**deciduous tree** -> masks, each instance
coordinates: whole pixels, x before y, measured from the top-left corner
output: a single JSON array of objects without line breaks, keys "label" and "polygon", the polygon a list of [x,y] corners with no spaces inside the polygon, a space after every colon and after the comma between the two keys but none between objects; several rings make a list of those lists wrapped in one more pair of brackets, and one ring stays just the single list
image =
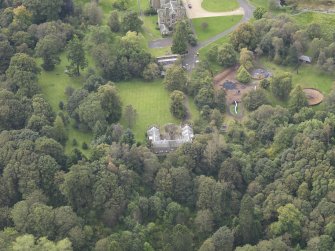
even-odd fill
[{"label": "deciduous tree", "polygon": [[185,105],[185,96],[183,92],[175,90],[175,91],[172,92],[170,96],[170,111],[175,117],[179,119],[183,119],[186,117],[187,113],[187,109]]},{"label": "deciduous tree", "polygon": [[218,48],[217,53],[217,60],[220,65],[227,67],[234,66],[237,62],[236,52],[235,51],[232,45],[228,43],[225,44]]},{"label": "deciduous tree", "polygon": [[289,105],[289,110],[293,113],[299,112],[299,110],[303,108],[308,106],[308,101],[306,95],[300,86],[297,86],[292,92],[290,96]]},{"label": "deciduous tree", "polygon": [[282,100],[287,100],[292,89],[292,76],[290,73],[286,72],[282,73],[280,73],[274,76],[271,80],[271,90],[274,95],[278,98]]},{"label": "deciduous tree", "polygon": [[37,56],[42,58],[43,60],[42,68],[47,71],[50,71],[54,69],[55,65],[60,63],[60,60],[58,55],[60,51],[61,44],[59,40],[56,36],[51,35],[47,35],[38,42],[35,49],[36,50],[36,54]]},{"label": "deciduous tree", "polygon": [[70,66],[67,66],[67,70],[68,70],[70,75],[79,76],[80,74],[80,69],[84,69],[87,65],[87,61],[85,57],[85,52],[83,46],[81,42],[77,36],[74,36],[72,40],[68,42],[67,49],[67,57],[70,62]]}]

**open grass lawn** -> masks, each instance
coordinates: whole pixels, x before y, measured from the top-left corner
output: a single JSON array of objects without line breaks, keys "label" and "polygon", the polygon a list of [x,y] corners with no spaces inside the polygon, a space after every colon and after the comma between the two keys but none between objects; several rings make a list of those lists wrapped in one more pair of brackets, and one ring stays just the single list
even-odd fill
[{"label": "open grass lawn", "polygon": [[237,9],[239,6],[237,0],[203,0],[202,4],[200,5],[206,10],[212,12],[216,12],[231,11]]},{"label": "open grass lawn", "polygon": [[[56,113],[60,112],[59,106],[59,102],[62,101],[65,103],[67,102],[67,98],[65,93],[66,87],[71,87],[75,89],[81,88],[83,80],[83,77],[74,78],[70,77],[66,74],[64,72],[68,63],[65,54],[63,53],[60,58],[61,58],[61,63],[56,66],[55,70],[48,72],[42,70],[41,74],[39,77],[39,83],[41,87],[42,92]],[[68,125],[67,128],[69,139],[66,145],[66,149],[65,149],[67,153],[71,152],[72,148],[72,140],[76,139],[78,143],[78,148],[86,154],[90,152],[82,149],[81,148],[83,142],[90,143],[92,139],[91,133],[86,133],[75,129],[72,125]],[[38,61],[39,65],[41,62],[39,59]]]},{"label": "open grass lawn", "polygon": [[143,31],[142,33],[144,37],[148,40],[153,40],[157,39],[162,38],[160,31],[156,29],[157,25],[157,23],[156,25],[158,19],[157,15],[152,15],[154,16],[143,16],[142,21],[143,19],[143,25],[142,27]]},{"label": "open grass lawn", "polygon": [[261,63],[266,69],[275,74],[281,71],[286,71],[292,73],[293,79],[293,85],[295,86],[299,85],[304,88],[310,87],[320,90],[323,94],[327,95],[334,85],[335,75],[327,74],[317,69],[315,65],[302,65],[299,69],[299,74],[297,74],[295,70],[291,67],[279,66],[263,58],[261,61]]},{"label": "open grass lawn", "polygon": [[[241,20],[242,16],[241,15],[237,15],[235,16],[230,16],[212,17],[200,18],[192,19],[192,22],[196,32],[196,34],[200,42],[208,39],[226,30],[235,25]],[[203,23],[207,23],[208,27],[204,29],[202,26]]]},{"label": "open grass lawn", "polygon": [[269,1],[267,0],[249,0],[252,5],[256,7],[262,7],[266,9],[268,9]]},{"label": "open grass lawn", "polygon": [[[138,116],[134,128],[132,129],[138,141],[143,141],[145,138],[145,132],[147,131],[148,127],[154,124],[161,126],[167,123],[180,123],[180,120],[178,120],[172,116],[169,110],[170,99],[168,91],[166,91],[161,80],[159,80],[152,82],[145,82],[141,80],[134,80],[117,83],[117,87],[124,107],[131,104],[137,111]],[[196,110],[192,100],[190,98],[189,102],[190,102],[189,106],[192,114],[192,119],[198,117],[198,111]],[[124,118],[121,119],[121,124],[126,125]]]},{"label": "open grass lawn", "polygon": [[148,49],[149,51],[152,55],[152,56],[157,57],[165,55],[167,55],[171,54],[171,49],[168,45],[168,47],[156,48],[150,48]]},{"label": "open grass lawn", "polygon": [[292,17],[297,21],[299,25],[303,28],[307,26],[312,23],[316,23],[320,25],[322,34],[326,37],[329,41],[333,39],[333,35],[335,32],[335,14],[329,14],[313,12],[308,12],[306,13],[301,13],[297,15],[293,15]]}]

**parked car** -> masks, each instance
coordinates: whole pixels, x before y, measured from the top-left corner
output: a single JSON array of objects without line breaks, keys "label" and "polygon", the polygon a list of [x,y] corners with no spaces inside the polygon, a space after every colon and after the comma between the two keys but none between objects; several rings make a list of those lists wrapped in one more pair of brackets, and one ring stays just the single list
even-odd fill
[{"label": "parked car", "polygon": [[190,8],[191,10],[192,6],[191,3],[188,3],[188,8]]}]

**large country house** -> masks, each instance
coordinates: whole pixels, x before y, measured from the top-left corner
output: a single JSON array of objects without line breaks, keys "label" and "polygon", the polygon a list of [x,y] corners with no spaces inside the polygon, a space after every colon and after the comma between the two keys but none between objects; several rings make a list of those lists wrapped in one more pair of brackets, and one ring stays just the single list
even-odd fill
[{"label": "large country house", "polygon": [[182,20],[185,19],[186,15],[186,11],[180,0],[150,0],[151,7],[157,10],[158,18],[158,25],[160,29],[161,34],[164,35],[169,35],[172,31],[176,23],[177,22]]}]

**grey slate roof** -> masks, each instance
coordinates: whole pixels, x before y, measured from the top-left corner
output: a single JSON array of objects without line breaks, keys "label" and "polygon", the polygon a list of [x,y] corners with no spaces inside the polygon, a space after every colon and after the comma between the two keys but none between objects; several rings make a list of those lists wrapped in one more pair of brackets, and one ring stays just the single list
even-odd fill
[{"label": "grey slate roof", "polygon": [[313,62],[312,61],[312,60],[309,56],[303,55],[302,54],[299,58],[299,60],[309,63]]},{"label": "grey slate roof", "polygon": [[170,140],[168,139],[163,139],[161,138],[159,129],[157,127],[153,126],[147,131],[148,138],[151,143],[153,152],[158,154],[162,154],[167,153],[176,149],[183,144],[187,142],[191,142],[194,137],[193,129],[188,125],[184,125],[186,126],[180,127],[181,131],[181,134],[175,139]]}]

